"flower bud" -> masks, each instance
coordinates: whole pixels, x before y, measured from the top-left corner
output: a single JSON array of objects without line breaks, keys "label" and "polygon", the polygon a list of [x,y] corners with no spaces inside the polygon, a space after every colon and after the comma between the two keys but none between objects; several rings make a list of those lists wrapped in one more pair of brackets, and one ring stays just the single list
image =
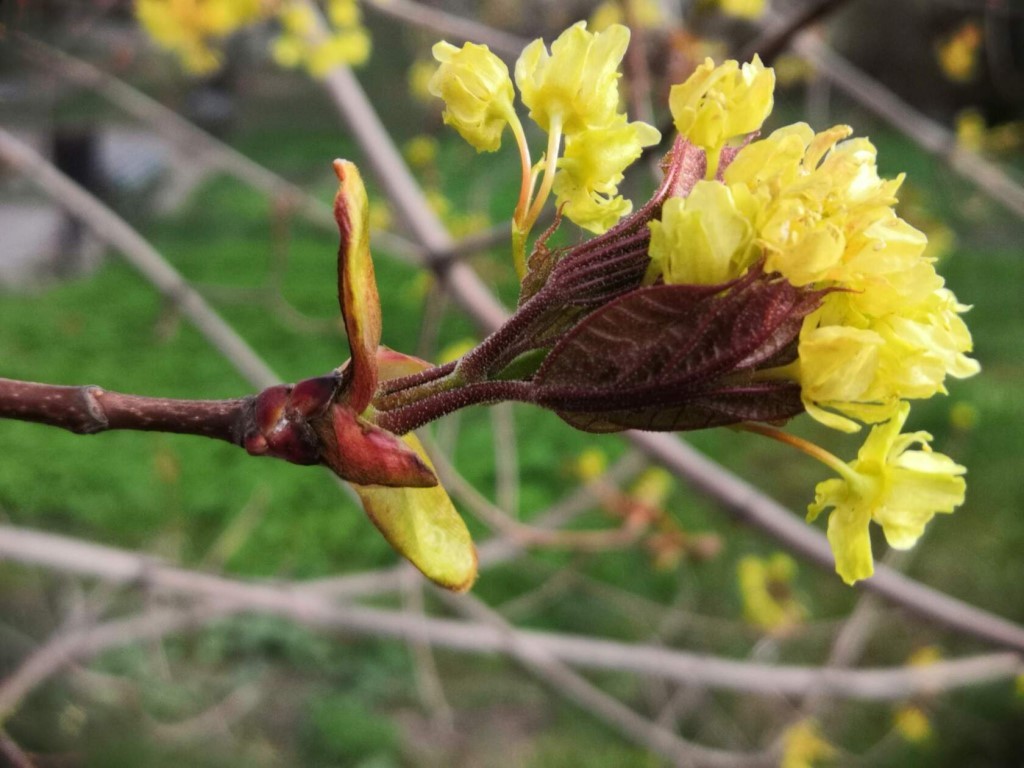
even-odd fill
[{"label": "flower bud", "polygon": [[504,127],[514,113],[513,103],[514,89],[506,65],[484,45],[467,43],[460,49],[446,42],[439,42],[432,49],[434,57],[440,64],[428,85],[430,93],[444,100],[446,106],[443,116],[445,123],[453,126],[463,138],[479,151],[494,151],[499,148]]}]

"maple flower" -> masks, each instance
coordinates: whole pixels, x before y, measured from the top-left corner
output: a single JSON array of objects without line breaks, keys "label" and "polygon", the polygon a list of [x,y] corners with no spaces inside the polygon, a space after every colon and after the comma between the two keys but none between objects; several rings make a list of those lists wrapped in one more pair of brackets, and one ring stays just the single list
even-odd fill
[{"label": "maple flower", "polygon": [[854,420],[876,422],[890,418],[903,398],[926,398],[944,391],[945,377],[965,378],[977,372],[978,364],[967,356],[972,347],[970,334],[959,315],[967,309],[947,290],[926,253],[927,237],[895,214],[893,207],[902,176],[889,181],[878,177],[875,148],[866,138],[848,139],[850,128],[839,125],[815,135],[807,125],[799,124],[782,129],[741,149],[722,172],[722,180],[754,228],[756,240],[764,254],[766,270],[781,273],[791,284],[830,289],[817,313],[808,318],[801,333],[799,358],[786,372],[801,383],[806,408],[813,417],[831,427],[847,431],[859,429]]},{"label": "maple flower", "polygon": [[824,760],[828,760],[834,757],[837,750],[821,736],[817,723],[810,719],[804,719],[789,727],[783,735],[783,750],[780,762],[780,768],[810,768]]},{"label": "maple flower", "polygon": [[524,49],[515,66],[515,77],[523,102],[530,109],[530,116],[544,131],[571,134],[593,127],[606,126],[616,117],[619,105],[618,68],[629,42],[629,29],[621,25],[613,25],[604,31],[595,34],[587,31],[585,22],[581,21],[566,30],[553,42],[549,53],[542,39],[535,40]]},{"label": "maple flower", "polygon": [[445,123],[454,127],[464,139],[479,151],[493,151],[498,150],[505,125],[513,121],[518,124],[513,105],[514,90],[506,65],[484,45],[466,43],[461,49],[443,41],[436,44],[432,50],[434,57],[440,64],[428,86],[431,93],[444,100],[446,107],[443,115]]},{"label": "maple flower", "polygon": [[579,226],[599,234],[604,232],[632,210],[632,203],[617,194],[617,188],[623,177],[623,171],[639,157],[643,148],[658,143],[661,133],[648,124],[639,121],[627,123],[625,115],[618,115],[616,119],[606,126],[587,129],[567,137],[564,155],[558,162],[558,169],[553,185],[557,205],[568,218]]},{"label": "maple flower", "polygon": [[[854,461],[848,464],[838,462],[832,466],[840,476],[817,484],[815,501],[808,508],[808,520],[812,521],[824,510],[831,507],[828,523],[828,538],[835,556],[837,572],[849,585],[873,574],[873,560],[868,530],[871,520],[880,525],[890,546],[900,550],[910,548],[922,534],[925,526],[936,513],[950,513],[963,502],[965,491],[964,468],[942,454],[932,452],[928,445],[932,436],[924,432],[900,434],[911,407],[903,402],[891,420],[873,428]],[[909,450],[914,443],[920,444],[923,450]]]},{"label": "maple flower", "polygon": [[220,67],[220,58],[214,44],[238,28],[261,17],[262,12],[260,0],[177,0],[170,2],[163,0],[137,0],[135,7],[136,16],[148,33],[159,45],[176,53],[187,70],[196,74],[205,74]]},{"label": "maple flower", "polygon": [[798,624],[806,615],[806,608],[793,596],[792,585],[797,573],[797,564],[791,557],[780,551],[767,558],[747,556],[740,560],[737,569],[738,582],[743,605],[744,617],[751,623],[770,632],[783,633]]},{"label": "maple flower", "polygon": [[661,220],[650,222],[651,240],[649,253],[652,260],[650,275],[661,274],[667,284],[700,284],[707,285],[723,283],[739,275],[754,259],[753,226],[737,208],[730,189],[719,182],[699,180],[687,198],[668,198],[663,207]]},{"label": "maple flower", "polygon": [[773,70],[764,66],[756,54],[752,61],[741,66],[733,59],[717,67],[709,57],[684,83],[673,86],[670,92],[669,105],[677,130],[692,143],[704,149],[708,157],[707,178],[714,178],[721,150],[730,139],[748,134],[759,129],[772,109],[775,78]]}]

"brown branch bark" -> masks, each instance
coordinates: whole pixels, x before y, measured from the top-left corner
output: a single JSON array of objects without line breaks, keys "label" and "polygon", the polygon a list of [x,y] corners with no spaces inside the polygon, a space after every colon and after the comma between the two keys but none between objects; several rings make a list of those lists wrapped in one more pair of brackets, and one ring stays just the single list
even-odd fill
[{"label": "brown branch bark", "polygon": [[61,428],[79,434],[91,434],[116,429],[168,432],[194,435],[223,440],[240,446],[243,435],[253,428],[252,415],[253,397],[223,400],[187,400],[147,397],[118,393],[96,386],[62,386],[0,378],[0,417],[33,422]]}]

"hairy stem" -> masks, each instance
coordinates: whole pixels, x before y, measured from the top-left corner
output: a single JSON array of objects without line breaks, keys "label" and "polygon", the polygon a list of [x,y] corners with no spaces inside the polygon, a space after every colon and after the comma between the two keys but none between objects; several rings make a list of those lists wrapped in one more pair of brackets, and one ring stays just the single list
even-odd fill
[{"label": "hairy stem", "polygon": [[197,435],[226,441],[238,445],[252,419],[253,397],[223,400],[185,400],[145,397],[112,392],[97,386],[60,386],[0,378],[0,417],[34,422],[57,427],[81,434],[90,434],[117,429],[167,432]]},{"label": "hairy stem", "polygon": [[456,389],[441,392],[418,399],[410,405],[377,413],[377,425],[397,434],[403,434],[457,410],[470,406],[506,401],[532,402],[534,388],[529,382],[515,381],[487,381],[464,385]]}]

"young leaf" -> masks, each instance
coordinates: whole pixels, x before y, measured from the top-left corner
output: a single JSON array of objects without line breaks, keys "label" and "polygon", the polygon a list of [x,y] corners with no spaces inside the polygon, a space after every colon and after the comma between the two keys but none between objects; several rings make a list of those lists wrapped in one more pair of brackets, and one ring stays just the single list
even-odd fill
[{"label": "young leaf", "polygon": [[376,356],[381,336],[381,312],[369,242],[369,208],[365,188],[358,170],[353,163],[342,160],[334,160],[334,168],[339,180],[339,187],[335,198],[334,211],[340,234],[338,261],[338,294],[351,352],[352,379],[346,391],[347,402],[355,413],[361,413],[369,404],[376,390],[377,382]]},{"label": "young leaf", "polygon": [[772,279],[756,268],[738,280],[718,286],[662,285],[635,290],[588,316],[555,346],[533,380],[536,402],[559,411],[572,425],[595,432],[632,427],[661,430],[695,429],[747,420],[780,420],[801,412],[799,389],[788,383],[755,381],[751,375],[764,364],[778,365],[793,360],[802,319],[819,304],[821,293],[794,287],[784,280]]},{"label": "young leaf", "polygon": [[[431,488],[393,488],[354,485],[369,517],[396,551],[407,559],[427,577],[439,585],[459,592],[468,590],[476,578],[477,568],[476,551],[469,533],[446,491],[441,484]],[[401,439],[432,469],[430,461],[415,435],[410,432]]]}]

